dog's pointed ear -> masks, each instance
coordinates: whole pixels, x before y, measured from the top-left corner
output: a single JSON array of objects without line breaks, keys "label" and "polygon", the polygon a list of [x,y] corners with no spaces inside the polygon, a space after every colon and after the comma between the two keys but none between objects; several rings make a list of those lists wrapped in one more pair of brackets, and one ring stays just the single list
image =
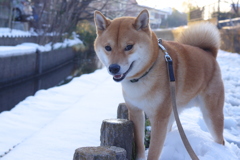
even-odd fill
[{"label": "dog's pointed ear", "polygon": [[134,24],[135,29],[138,30],[142,29],[150,27],[149,26],[149,13],[147,9],[144,9],[137,17]]},{"label": "dog's pointed ear", "polygon": [[98,31],[103,31],[110,25],[111,21],[106,18],[101,12],[97,11],[95,11],[94,14],[94,19],[96,27]]}]

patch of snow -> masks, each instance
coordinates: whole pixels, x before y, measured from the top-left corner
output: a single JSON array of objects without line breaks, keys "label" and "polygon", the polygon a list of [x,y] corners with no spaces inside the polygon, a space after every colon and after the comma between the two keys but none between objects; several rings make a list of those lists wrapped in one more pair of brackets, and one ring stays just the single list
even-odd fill
[{"label": "patch of snow", "polygon": [[38,50],[42,52],[47,52],[52,50],[52,47],[54,49],[64,48],[73,46],[77,44],[81,44],[82,42],[81,40],[76,37],[73,38],[75,39],[65,39],[64,42],[54,44],[53,47],[51,45],[51,43],[49,43],[43,46],[35,43],[23,43],[19,45],[15,46],[0,46],[0,58],[3,57],[15,56],[27,54],[31,54],[36,53],[36,50]]},{"label": "patch of snow", "polygon": [[36,36],[37,34],[33,32],[23,31],[15,29],[5,28],[0,28],[0,37],[25,37]]},{"label": "patch of snow", "polygon": [[36,52],[36,48],[31,46],[19,46],[15,47],[9,46],[0,46],[0,58],[3,57],[15,56],[20,55],[35,53]]}]

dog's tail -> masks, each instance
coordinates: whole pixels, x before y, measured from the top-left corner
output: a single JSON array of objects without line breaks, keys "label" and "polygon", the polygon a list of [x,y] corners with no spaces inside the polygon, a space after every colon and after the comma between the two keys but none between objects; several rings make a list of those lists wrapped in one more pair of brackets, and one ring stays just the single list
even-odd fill
[{"label": "dog's tail", "polygon": [[216,58],[218,50],[220,47],[220,35],[218,30],[215,25],[214,25],[210,23],[203,23],[199,24],[191,26],[183,32],[181,36],[179,37],[177,41],[181,43],[190,45],[198,47],[211,52],[214,57]]}]

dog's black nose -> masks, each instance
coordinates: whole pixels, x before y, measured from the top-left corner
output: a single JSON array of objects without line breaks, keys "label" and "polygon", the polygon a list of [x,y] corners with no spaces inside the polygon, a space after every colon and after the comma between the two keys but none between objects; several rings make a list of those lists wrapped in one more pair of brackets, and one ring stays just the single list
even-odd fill
[{"label": "dog's black nose", "polygon": [[117,64],[111,64],[109,67],[109,69],[110,73],[115,74],[117,74],[120,70],[120,66]]}]

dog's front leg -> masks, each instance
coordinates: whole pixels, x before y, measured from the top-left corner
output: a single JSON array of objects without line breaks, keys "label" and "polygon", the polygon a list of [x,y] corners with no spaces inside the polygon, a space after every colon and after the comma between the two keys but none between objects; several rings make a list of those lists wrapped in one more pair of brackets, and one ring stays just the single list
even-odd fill
[{"label": "dog's front leg", "polygon": [[148,160],[158,160],[163,146],[167,131],[168,122],[169,120],[169,116],[158,114],[159,115],[154,115],[153,117],[149,117],[149,119],[151,123],[151,137],[149,150],[148,155]]},{"label": "dog's front leg", "polygon": [[137,155],[136,160],[144,160],[146,159],[145,156],[144,137],[145,133],[144,134],[145,122],[145,116],[143,111],[135,107],[129,107],[129,104],[128,106],[130,113],[130,120],[132,120],[134,124],[134,136],[135,140],[136,148]]}]

